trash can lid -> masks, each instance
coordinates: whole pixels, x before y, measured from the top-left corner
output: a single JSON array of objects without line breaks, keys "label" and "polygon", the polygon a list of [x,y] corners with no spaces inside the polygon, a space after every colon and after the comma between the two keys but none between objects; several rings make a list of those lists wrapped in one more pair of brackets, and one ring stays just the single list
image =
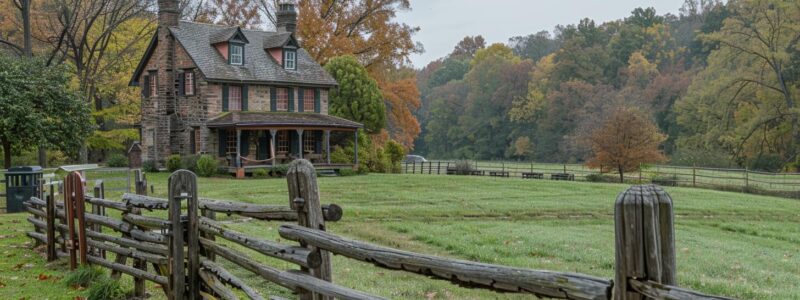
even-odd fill
[{"label": "trash can lid", "polygon": [[37,173],[41,173],[43,169],[39,166],[16,166],[18,167],[13,167],[9,168],[6,172],[6,174],[22,174]]}]

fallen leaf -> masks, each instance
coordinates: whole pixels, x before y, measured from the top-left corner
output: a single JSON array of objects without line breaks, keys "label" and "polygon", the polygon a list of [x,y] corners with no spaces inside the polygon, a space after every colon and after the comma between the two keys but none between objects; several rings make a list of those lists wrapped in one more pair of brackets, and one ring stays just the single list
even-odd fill
[{"label": "fallen leaf", "polygon": [[428,300],[434,299],[437,294],[437,292],[428,292],[430,293],[426,293],[425,295]]},{"label": "fallen leaf", "polygon": [[43,281],[48,279],[52,276],[48,275],[45,275],[47,274],[40,273],[38,276],[38,280]]}]

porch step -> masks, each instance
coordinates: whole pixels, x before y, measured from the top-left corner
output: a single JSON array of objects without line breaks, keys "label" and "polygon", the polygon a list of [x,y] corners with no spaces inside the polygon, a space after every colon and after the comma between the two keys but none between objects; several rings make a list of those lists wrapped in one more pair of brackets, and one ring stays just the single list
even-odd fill
[{"label": "porch step", "polygon": [[332,169],[324,169],[318,171],[318,175],[322,177],[334,177],[339,175]]}]

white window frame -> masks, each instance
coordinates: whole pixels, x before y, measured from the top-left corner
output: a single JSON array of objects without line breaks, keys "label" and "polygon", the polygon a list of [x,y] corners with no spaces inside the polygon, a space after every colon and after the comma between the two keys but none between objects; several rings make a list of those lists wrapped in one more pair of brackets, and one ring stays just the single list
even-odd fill
[{"label": "white window frame", "polygon": [[297,66],[296,64],[297,62],[297,55],[296,50],[285,50],[284,53],[284,65],[285,69],[292,70],[296,70]]},{"label": "white window frame", "polygon": [[191,70],[187,70],[184,74],[184,95],[191,96],[195,94],[194,78],[194,74]]},{"label": "white window frame", "polygon": [[[244,57],[243,59],[244,51],[244,46],[239,44],[230,44],[229,46],[230,64],[233,65],[242,65],[243,63]],[[235,53],[234,49],[238,49],[239,53]]]}]

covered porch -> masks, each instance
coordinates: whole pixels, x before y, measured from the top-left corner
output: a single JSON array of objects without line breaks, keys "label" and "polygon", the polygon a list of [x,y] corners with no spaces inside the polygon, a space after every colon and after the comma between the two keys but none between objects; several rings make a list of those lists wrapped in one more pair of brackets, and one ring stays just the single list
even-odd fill
[{"label": "covered porch", "polygon": [[[308,113],[243,112],[230,112],[208,122],[208,127],[217,137],[220,158],[231,173],[241,177],[255,169],[265,168],[270,169],[290,162],[296,159],[306,159],[313,163],[317,169],[325,170],[354,169],[358,164],[358,130],[363,125],[344,119],[325,115]],[[340,133],[352,134],[354,141],[354,158],[352,163],[332,163],[331,158],[331,133]]]}]

